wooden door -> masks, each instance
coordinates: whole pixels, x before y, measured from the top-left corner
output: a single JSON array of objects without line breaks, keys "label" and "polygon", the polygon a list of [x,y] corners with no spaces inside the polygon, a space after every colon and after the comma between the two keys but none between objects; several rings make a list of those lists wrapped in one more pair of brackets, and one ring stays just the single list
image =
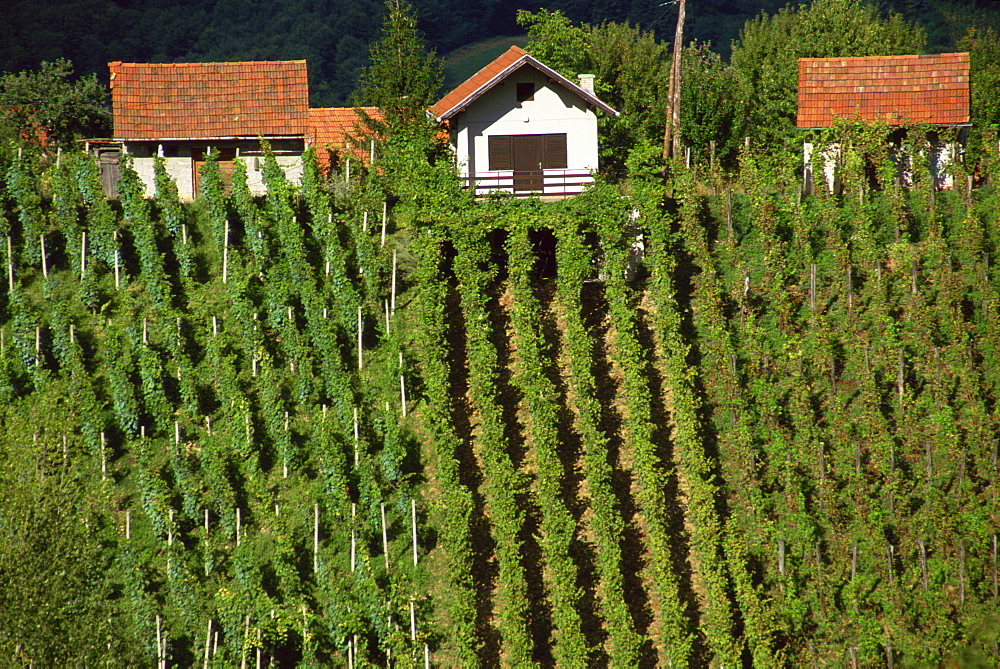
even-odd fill
[{"label": "wooden door", "polygon": [[[236,148],[219,148],[217,162],[219,166],[225,192],[229,193],[231,189],[233,175],[235,167]],[[205,159],[206,149],[192,149],[193,182],[195,186],[195,198],[199,197],[201,193],[201,168],[205,163]]]},{"label": "wooden door", "polygon": [[514,135],[512,145],[512,158],[514,174],[514,192],[535,191],[541,191],[543,187],[543,165],[545,157],[545,135]]}]

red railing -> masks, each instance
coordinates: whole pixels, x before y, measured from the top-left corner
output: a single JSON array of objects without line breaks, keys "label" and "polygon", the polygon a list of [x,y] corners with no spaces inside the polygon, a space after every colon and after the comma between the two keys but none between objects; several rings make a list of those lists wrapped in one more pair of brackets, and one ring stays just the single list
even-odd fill
[{"label": "red railing", "polygon": [[474,187],[476,195],[483,195],[497,191],[512,193],[517,197],[546,196],[561,196],[578,194],[589,184],[593,182],[593,174],[587,170],[549,169],[538,171],[517,171],[509,170],[484,172],[463,176],[469,187]]}]

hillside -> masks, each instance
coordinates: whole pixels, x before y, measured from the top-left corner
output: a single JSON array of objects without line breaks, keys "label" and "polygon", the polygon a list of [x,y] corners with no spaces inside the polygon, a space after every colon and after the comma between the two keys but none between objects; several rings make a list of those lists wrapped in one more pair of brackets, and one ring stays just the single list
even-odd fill
[{"label": "hillside", "polygon": [[746,152],[731,176],[699,165],[675,173],[666,192],[659,173],[633,175],[627,195],[607,183],[564,203],[467,198],[447,168],[407,163],[391,142],[379,148],[374,169],[323,175],[309,168],[302,186],[288,184],[270,156],[264,166],[270,195],[251,199],[239,170],[227,195],[213,160],[206,165],[203,200],[182,205],[167,179],[147,201],[126,167],[120,201],[104,201],[92,159],[74,154],[46,164],[26,153],[12,168],[7,184],[0,312],[0,652],[20,663],[211,664],[272,661],[279,666],[408,665],[733,665],[996,662],[998,427],[1000,307],[998,163],[995,151],[971,175],[958,165],[955,190],[936,190],[918,164],[913,188],[901,188],[879,142],[847,135],[843,192],[800,191],[797,163]]}]

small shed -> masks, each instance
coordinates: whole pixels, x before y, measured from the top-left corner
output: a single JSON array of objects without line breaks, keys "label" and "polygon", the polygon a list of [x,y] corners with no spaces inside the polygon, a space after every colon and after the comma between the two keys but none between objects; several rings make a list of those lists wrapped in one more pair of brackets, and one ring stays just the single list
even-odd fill
[{"label": "small shed", "polygon": [[535,195],[563,197],[581,192],[593,179],[593,174],[598,168],[598,142],[597,111],[617,117],[619,113],[594,95],[593,75],[581,75],[578,82],[571,81],[518,47],[513,47],[442,98],[428,110],[439,122],[446,124],[461,174],[478,196],[493,191],[507,191],[519,196]]},{"label": "small shed", "polygon": [[[838,118],[859,118],[865,121],[881,121],[891,126],[920,125],[927,128],[927,145],[925,154],[937,187],[951,187],[951,176],[947,167],[959,158],[962,142],[970,120],[969,53],[828,58],[804,58],[799,60],[797,127],[802,130],[814,130],[831,127]],[[837,190],[836,166],[840,147],[822,147],[826,181],[831,190]],[[896,150],[901,182],[910,182],[908,164],[913,151]],[[806,142],[804,150],[804,171],[809,182],[814,145]],[[946,128],[959,128],[958,141],[941,141],[938,132]],[[886,139],[900,149],[901,137],[899,133]]]},{"label": "small shed", "polygon": [[156,64],[109,62],[115,138],[133,158],[135,168],[145,184],[148,195],[154,192],[154,156],[165,158],[168,173],[175,179],[181,198],[192,199],[199,193],[199,170],[209,150],[217,150],[224,180],[230,179],[236,157],[247,160],[250,189],[259,195],[265,191],[262,172],[263,165],[260,138],[268,141],[278,161],[290,179],[297,181],[301,177],[303,152],[310,135],[306,60],[245,62]]}]

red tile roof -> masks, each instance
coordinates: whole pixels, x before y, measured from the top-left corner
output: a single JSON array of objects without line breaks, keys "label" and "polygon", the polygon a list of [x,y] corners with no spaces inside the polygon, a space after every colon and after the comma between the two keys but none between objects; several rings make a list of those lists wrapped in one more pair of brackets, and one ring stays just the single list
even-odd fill
[{"label": "red tile roof", "polygon": [[155,64],[109,62],[114,120],[114,138],[124,140],[243,137],[273,137],[306,135],[308,120],[308,84],[305,60],[246,62]]},{"label": "red tile roof", "polygon": [[565,87],[574,92],[612,116],[617,116],[619,113],[601,101],[592,93],[580,87],[537,60],[518,46],[512,46],[506,52],[461,84],[432,106],[429,111],[440,121],[445,120],[463,110],[470,103],[492,88],[509,75],[521,67],[527,65],[534,67]]},{"label": "red tile roof", "polygon": [[[365,107],[357,108],[349,107],[347,108],[309,108],[308,113],[311,140],[317,151],[317,158],[321,166],[326,167],[329,163],[328,149],[343,150],[350,139],[363,131],[361,115],[357,112],[362,111],[375,120],[382,120],[383,115],[377,107]],[[369,153],[365,147],[354,147],[353,153],[356,158],[367,160]]]},{"label": "red tile roof", "polygon": [[799,59],[797,128],[831,127],[835,118],[846,118],[858,115],[865,120],[880,120],[896,126],[906,123],[951,125],[968,123],[970,111],[969,92],[969,53],[839,58]]}]

